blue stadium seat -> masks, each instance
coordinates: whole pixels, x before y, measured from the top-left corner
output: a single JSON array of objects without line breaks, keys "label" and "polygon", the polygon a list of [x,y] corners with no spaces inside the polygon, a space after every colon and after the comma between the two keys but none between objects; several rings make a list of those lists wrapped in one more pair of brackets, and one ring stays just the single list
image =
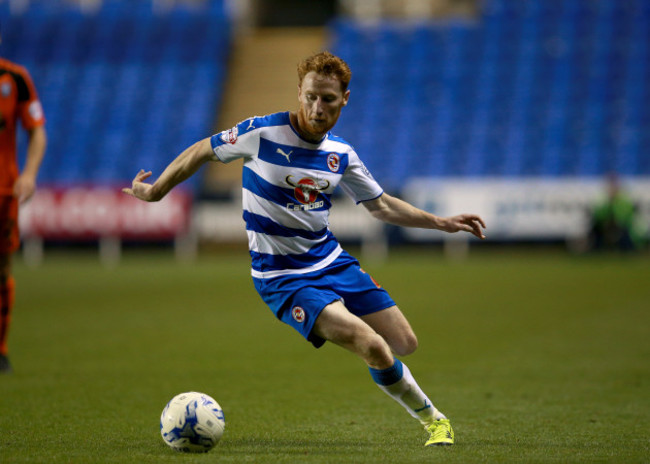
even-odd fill
[{"label": "blue stadium seat", "polygon": [[347,60],[353,69],[352,99],[335,131],[354,144],[370,169],[388,189],[399,190],[405,176],[601,176],[612,170],[624,175],[650,175],[650,64],[650,2],[605,0],[528,1],[484,0],[482,16],[475,22],[396,23],[388,21],[372,26],[339,19],[331,24],[333,42],[330,48]]},{"label": "blue stadium seat", "polygon": [[[3,21],[2,55],[28,67],[36,84],[46,113],[49,141],[39,180],[46,184],[124,183],[141,167],[150,167],[159,172],[169,161],[169,154],[210,133],[225,76],[230,40],[230,27],[223,0],[199,5],[181,5],[168,11],[154,12],[150,1],[105,0],[99,12],[85,14],[65,0],[32,0],[27,11]],[[197,178],[192,180],[197,188],[199,182]]]}]

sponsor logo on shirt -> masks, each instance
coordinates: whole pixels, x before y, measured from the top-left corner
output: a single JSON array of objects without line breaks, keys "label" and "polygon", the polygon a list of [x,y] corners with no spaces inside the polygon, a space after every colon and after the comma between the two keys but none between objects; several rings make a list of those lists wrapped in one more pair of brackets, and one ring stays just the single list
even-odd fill
[{"label": "sponsor logo on shirt", "polygon": [[287,184],[294,188],[294,196],[299,203],[287,203],[287,209],[295,211],[305,211],[319,208],[324,206],[324,201],[322,200],[317,201],[320,192],[329,188],[330,184],[328,180],[316,180],[310,177],[305,177],[295,182],[294,176],[288,175],[285,179]]}]

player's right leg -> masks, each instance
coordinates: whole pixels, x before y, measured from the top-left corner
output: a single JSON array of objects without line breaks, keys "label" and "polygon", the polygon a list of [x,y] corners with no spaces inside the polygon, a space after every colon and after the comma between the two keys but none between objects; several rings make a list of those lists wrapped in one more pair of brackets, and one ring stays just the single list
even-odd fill
[{"label": "player's right leg", "polygon": [[327,305],[320,314],[314,324],[313,331],[316,335],[351,351],[363,359],[369,367],[377,369],[388,369],[394,364],[394,358],[390,347],[386,341],[366,323],[358,317],[349,312],[340,300]]}]

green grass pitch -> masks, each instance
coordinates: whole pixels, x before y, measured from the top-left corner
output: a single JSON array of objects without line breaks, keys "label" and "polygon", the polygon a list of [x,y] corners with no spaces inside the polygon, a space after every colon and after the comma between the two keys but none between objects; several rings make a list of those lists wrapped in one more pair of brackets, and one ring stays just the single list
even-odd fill
[{"label": "green grass pitch", "polygon": [[[364,267],[392,294],[413,325],[420,340],[419,350],[404,360],[436,406],[453,420],[457,445],[446,448],[423,448],[426,434],[408,414],[374,385],[362,361],[330,343],[318,351],[273,317],[256,294],[250,280],[247,253],[206,255],[194,264],[177,264],[168,253],[127,253],[118,269],[102,269],[95,255],[47,254],[43,267],[28,270],[18,258],[14,268],[18,286],[10,344],[14,374],[0,376],[0,462],[5,463],[331,463],[512,462],[650,462],[650,263],[647,257],[596,256],[575,258],[562,253],[496,250],[475,250],[465,262],[448,262],[436,251],[394,252],[385,264],[366,262]],[[159,434],[159,416],[166,402],[178,392],[200,390],[216,398],[225,410],[227,425],[221,444],[205,455],[178,454],[164,445]]]}]

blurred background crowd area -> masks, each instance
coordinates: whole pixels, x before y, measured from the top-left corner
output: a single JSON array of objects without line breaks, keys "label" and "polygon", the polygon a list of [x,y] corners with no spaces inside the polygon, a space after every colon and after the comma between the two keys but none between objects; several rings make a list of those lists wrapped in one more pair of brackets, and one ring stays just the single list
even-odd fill
[{"label": "blurred background crowd area", "polygon": [[[336,0],[0,0],[2,42],[0,55],[26,66],[32,74],[46,113],[49,147],[38,179],[45,192],[21,218],[25,238],[48,239],[48,229],[55,220],[37,222],[43,214],[67,207],[65,196],[69,190],[114,188],[127,184],[140,167],[158,174],[176,154],[195,141],[230,127],[246,117],[297,108],[296,64],[306,56],[327,48],[352,66],[351,99],[333,132],[351,142],[382,187],[436,214],[450,214],[462,209],[480,213],[489,221],[492,238],[503,241],[570,241],[583,250],[611,242],[614,247],[642,248],[647,238],[650,215],[650,0]],[[240,164],[210,166],[185,184],[180,234],[191,234],[194,241],[246,240],[239,218]],[[397,236],[402,241],[440,240],[440,235],[415,231],[399,233],[369,224],[344,203],[342,216],[332,216],[344,240]],[[91,223],[79,235],[119,237],[123,232]],[[104,208],[96,196],[93,216],[104,220],[122,202],[112,199]],[[601,229],[626,242],[596,236]]]}]

